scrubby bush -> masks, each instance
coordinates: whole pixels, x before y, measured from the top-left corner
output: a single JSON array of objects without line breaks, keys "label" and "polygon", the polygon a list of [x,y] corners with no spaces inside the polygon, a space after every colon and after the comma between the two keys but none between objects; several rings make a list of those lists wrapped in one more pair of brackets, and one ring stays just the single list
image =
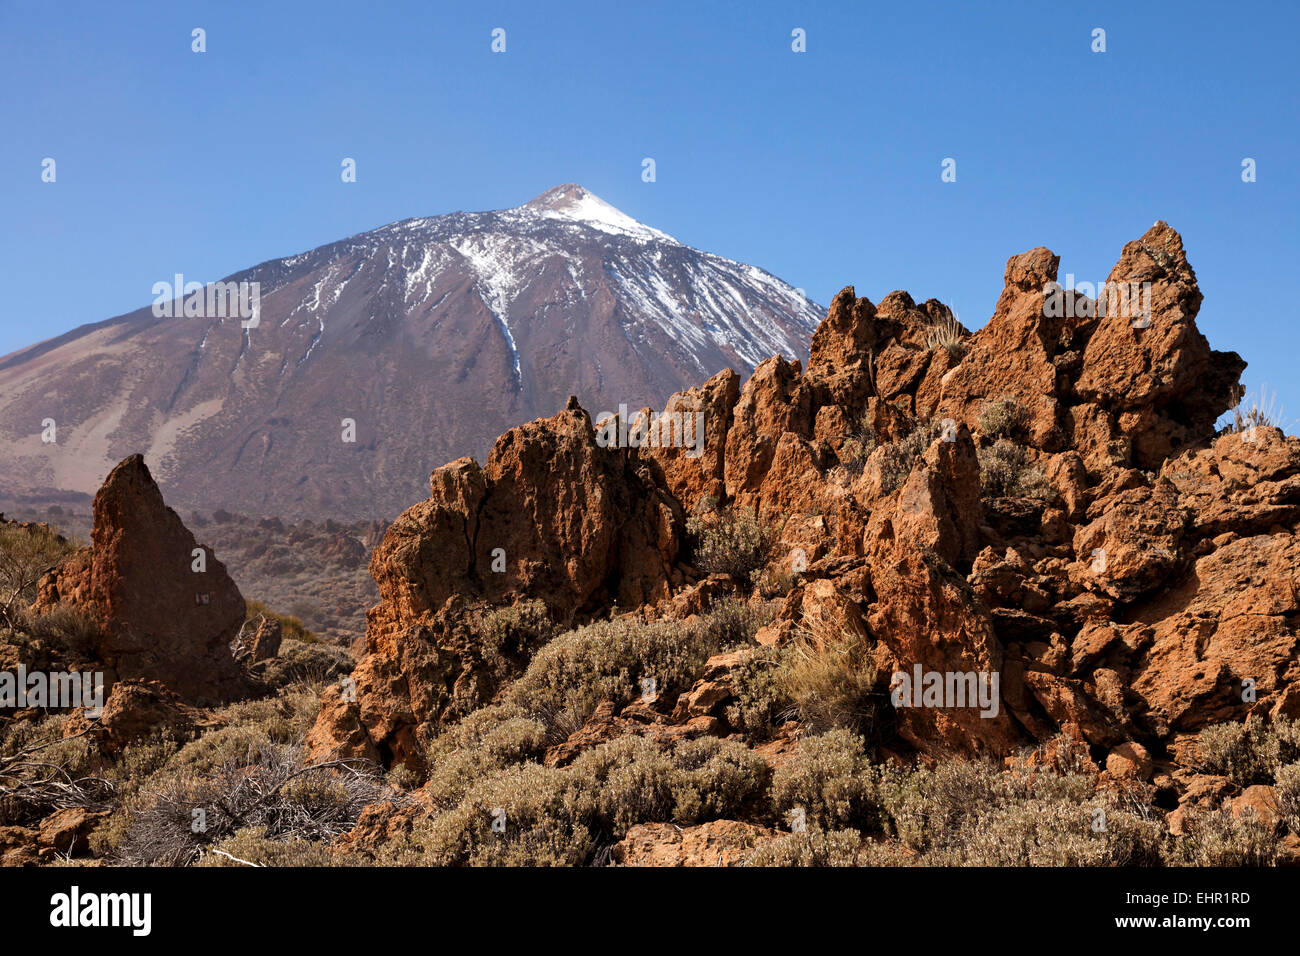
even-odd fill
[{"label": "scrubby bush", "polygon": [[331,683],[352,670],[356,663],[344,648],[322,643],[304,643],[287,638],[282,643],[276,656],[253,664],[253,671],[262,681],[274,688],[284,688],[296,683],[319,684]]},{"label": "scrubby bush", "polygon": [[874,717],[880,699],[875,687],[877,676],[870,659],[871,643],[865,634],[835,627],[819,627],[814,631],[802,630],[782,656],[773,676],[783,698],[788,699],[805,728],[815,733],[841,728],[857,733],[870,734],[874,729]]},{"label": "scrubby bush", "polygon": [[197,861],[204,850],[251,826],[262,828],[264,837],[309,840],[332,839],[353,827],[363,806],[395,796],[383,783],[379,768],[356,761],[305,765],[298,747],[278,745],[260,750],[250,761],[226,761],[206,775],[174,775],[142,794],[139,806],[132,811],[125,835],[113,856],[114,862],[129,865],[183,865]]},{"label": "scrubby bush", "polygon": [[99,627],[93,616],[85,609],[61,602],[41,614],[27,614],[22,620],[23,629],[33,637],[46,643],[53,653],[75,657],[92,653],[99,635]]},{"label": "scrubby bush", "polygon": [[999,438],[992,446],[978,449],[981,491],[986,497],[1005,497],[1049,499],[1053,492],[1052,486],[1040,470],[1031,464],[1027,451],[1024,447],[1004,438]]},{"label": "scrubby bush", "polygon": [[217,772],[221,767],[254,764],[266,753],[275,753],[302,740],[313,725],[319,706],[319,689],[301,685],[276,697],[240,702],[219,710],[216,716],[221,725],[183,745],[147,784],[157,787],[162,777],[179,778],[192,775],[202,776]]},{"label": "scrubby bush", "polygon": [[445,807],[453,806],[463,798],[475,781],[527,760],[540,758],[546,747],[547,727],[543,722],[529,716],[519,706],[504,704],[480,709],[443,731],[428,748],[425,760],[430,769],[427,791],[436,806]]},{"label": "scrubby bush", "polygon": [[544,720],[553,731],[571,731],[580,727],[603,699],[621,706],[640,696],[642,678],[653,679],[658,694],[669,695],[687,690],[709,657],[720,649],[722,636],[730,627],[719,621],[715,630],[708,614],[701,620],[687,622],[668,620],[646,622],[626,617],[596,622],[555,638],[537,653],[522,676],[505,692],[505,700]]},{"label": "scrubby bush", "polygon": [[1236,818],[1227,810],[1189,814],[1184,823],[1191,833],[1171,842],[1166,851],[1166,863],[1177,866],[1214,867],[1268,866],[1276,864],[1278,846],[1272,828],[1251,816]]},{"label": "scrubby bush", "polygon": [[761,568],[751,573],[750,580],[756,593],[764,599],[784,598],[799,583],[799,574],[788,568],[778,566]]},{"label": "scrubby bush", "polygon": [[397,862],[418,862],[424,865],[445,866],[461,865],[574,866],[585,863],[596,845],[591,832],[565,807],[570,781],[567,771],[525,762],[473,783],[458,806],[417,825],[410,836],[397,841],[388,852],[398,854]]},{"label": "scrubby bush", "polygon": [[777,767],[772,780],[772,807],[780,821],[789,825],[793,811],[802,810],[806,825],[827,829],[853,827],[862,830],[878,830],[883,822],[879,795],[880,773],[867,761],[862,738],[843,730],[834,730],[821,735],[804,738],[796,755]]},{"label": "scrubby bush", "polygon": [[479,649],[496,679],[501,680],[516,673],[524,667],[537,650],[553,639],[558,630],[544,603],[538,600],[527,600],[511,606],[487,609],[476,615],[475,627]]},{"label": "scrubby bush", "polygon": [[1261,387],[1259,397],[1248,402],[1245,399],[1245,386],[1237,385],[1234,389],[1232,405],[1226,414],[1227,420],[1220,426],[1219,433],[1239,434],[1255,428],[1276,427],[1284,430],[1288,427],[1282,406],[1278,403],[1276,391],[1269,393],[1266,387]]},{"label": "scrubby bush", "polygon": [[960,830],[974,805],[979,803],[992,804],[997,798],[997,770],[991,766],[976,762],[951,760],[942,762],[931,768],[918,768],[913,771],[891,771],[885,774],[880,790],[881,799],[893,832],[904,844],[918,851],[925,851],[951,837]]},{"label": "scrubby bush", "polygon": [[776,725],[793,713],[794,706],[779,678],[779,669],[785,655],[784,650],[773,647],[753,647],[743,651],[737,663],[731,668],[730,679],[733,691],[733,700],[727,707],[725,715],[730,726],[753,738],[764,739],[770,736]]},{"label": "scrubby bush", "polygon": [[772,620],[776,611],[774,605],[768,601],[759,603],[732,598],[721,598],[708,607],[701,621],[712,643],[722,649],[750,645],[758,631]]},{"label": "scrubby bush", "polygon": [[780,535],[780,527],[760,522],[752,509],[728,506],[717,510],[688,518],[687,533],[693,543],[694,565],[705,572],[729,574],[747,580],[751,573],[767,564],[774,546]]},{"label": "scrubby bush", "polygon": [[946,350],[951,358],[958,359],[965,355],[968,347],[963,340],[966,331],[958,320],[950,314],[943,316],[928,328],[926,338],[926,348],[931,350],[942,348]]},{"label": "scrubby bush", "polygon": [[623,737],[583,753],[570,767],[567,805],[571,813],[594,830],[621,835],[637,823],[674,821],[685,826],[739,814],[766,788],[769,772],[766,762],[739,743],[708,738],[682,742],[670,747],[642,737]]},{"label": "scrubby bush", "polygon": [[771,773],[768,763],[739,742],[708,737],[679,743],[674,750],[675,778],[672,785],[673,819],[680,824],[691,824],[741,815],[765,792]]},{"label": "scrubby bush", "polygon": [[1197,741],[1201,767],[1208,772],[1227,776],[1242,787],[1258,783],[1271,783],[1275,772],[1286,765],[1300,760],[1300,723],[1281,718],[1270,723],[1256,719],[1248,723],[1226,723],[1205,727],[1198,736]]},{"label": "scrubby bush", "polygon": [[67,716],[56,715],[39,722],[23,722],[10,726],[0,747],[0,825],[30,823],[55,810],[76,807],[102,809],[108,806],[115,789],[113,782],[104,778],[104,763],[84,736],[64,737],[63,730]]},{"label": "scrubby bush", "polygon": [[991,439],[1009,439],[1022,437],[1028,423],[1028,416],[1024,408],[1014,399],[1008,397],[985,404],[977,417],[977,425],[981,434]]},{"label": "scrubby bush", "polygon": [[[669,745],[639,736],[624,736],[584,752],[569,767],[553,768],[531,761],[497,766],[466,782],[454,805],[447,807],[384,850],[384,861],[441,865],[580,865],[639,823],[672,821],[687,825],[749,813],[765,792],[769,775],[766,762],[737,742],[706,738]],[[464,729],[462,739],[473,734]]]},{"label": "scrubby bush", "polygon": [[826,832],[818,828],[811,828],[803,832],[787,833],[762,843],[745,859],[744,865],[759,867],[848,867],[859,866],[865,844],[862,835],[855,830],[847,829]]},{"label": "scrubby bush", "polygon": [[903,486],[915,464],[938,434],[937,426],[932,424],[919,424],[907,435],[898,441],[882,445],[879,453],[881,489],[884,494],[891,494]]},{"label": "scrubby bush", "polygon": [[14,523],[0,523],[0,618],[10,621],[9,615],[22,610],[36,598],[36,584],[44,574],[55,567],[72,549],[72,545],[47,526],[42,524],[24,526]]},{"label": "scrubby bush", "polygon": [[[1119,866],[1152,865],[1159,864],[1163,826],[1112,806],[1098,806],[1057,799],[1031,799],[990,806],[978,805],[957,839],[949,842],[926,858],[927,865],[952,866]],[[1103,829],[1097,811],[1105,812]]]},{"label": "scrubby bush", "polygon": [[1162,826],[1122,805],[1114,793],[1097,793],[1090,775],[1036,770],[1004,771],[989,763],[948,759],[931,768],[889,771],[880,788],[882,801],[897,839],[920,853],[920,862],[929,865],[1150,865],[1159,861]]},{"label": "scrubby bush", "polygon": [[1292,833],[1300,835],[1300,762],[1287,764],[1275,772],[1276,790],[1283,821]]},{"label": "scrubby bush", "polygon": [[666,821],[671,819],[674,807],[673,788],[677,773],[671,755],[653,742],[641,737],[622,737],[583,753],[570,767],[568,805],[575,816],[611,833],[622,833],[637,823]]},{"label": "scrubby bush", "polygon": [[195,865],[201,867],[231,867],[246,866],[299,868],[304,867],[324,867],[344,865],[344,861],[332,851],[330,844],[294,837],[283,839],[269,836],[266,826],[244,828],[206,849]]},{"label": "scrubby bush", "polygon": [[854,477],[862,472],[868,459],[877,445],[876,435],[867,415],[863,414],[856,419],[851,432],[840,445],[837,456],[847,477]]},{"label": "scrubby bush", "polygon": [[[130,831],[135,813],[154,802],[150,794],[175,792],[193,778],[216,777],[224,768],[250,766],[297,746],[314,722],[319,706],[319,687],[303,683],[289,687],[278,696],[237,703],[215,712],[214,721],[218,726],[188,741],[176,741],[166,731],[136,742],[112,760],[105,759],[93,745],[88,751],[97,759],[99,773],[114,786],[116,806],[110,818],[90,838],[93,853],[112,856]],[[71,743],[89,746],[85,738]]]}]

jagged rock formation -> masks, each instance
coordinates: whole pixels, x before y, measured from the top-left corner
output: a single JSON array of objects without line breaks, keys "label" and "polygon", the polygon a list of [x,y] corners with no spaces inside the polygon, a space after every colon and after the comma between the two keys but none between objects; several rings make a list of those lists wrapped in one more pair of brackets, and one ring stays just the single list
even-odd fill
[{"label": "jagged rock formation", "polygon": [[462,713],[485,702],[489,692],[462,617],[467,604],[478,600],[500,605],[528,595],[540,598],[560,622],[612,605],[634,607],[661,599],[683,578],[672,570],[680,542],[682,512],[647,465],[627,450],[612,451],[599,447],[589,416],[571,399],[566,409],[554,417],[512,429],[499,439],[483,469],[466,457],[434,471],[430,479],[431,498],[403,513],[390,527],[370,560],[382,601],[368,613],[367,654],[354,673],[356,701],[348,701],[340,688],[327,692],[312,743],[317,752],[336,751],[344,740],[348,754],[394,758],[418,765],[422,759],[413,731],[449,712]]},{"label": "jagged rock formation", "polygon": [[176,513],[168,508],[141,455],[132,455],[112,470],[94,498],[92,544],[74,553],[41,581],[35,610],[42,613],[61,603],[88,611],[97,626],[93,654],[106,670],[106,683],[135,679],[155,680],[193,704],[225,702],[248,692],[251,685],[231,654],[230,645],[245,620],[245,602],[239,590],[210,549],[199,545]]},{"label": "jagged rock formation", "polygon": [[[704,411],[706,444],[698,458],[674,449],[604,450],[593,445],[588,417],[576,407],[504,435],[484,470],[464,459],[433,472],[431,498],[399,518],[371,560],[382,601],[370,614],[367,654],[355,672],[356,703],[329,694],[312,736],[313,752],[364,754],[419,764],[420,738],[466,702],[491,696],[477,676],[464,599],[501,604],[528,597],[541,599],[565,622],[618,608],[649,616],[683,616],[736,584],[698,575],[678,548],[680,515],[716,502],[749,508],[782,528],[770,570],[788,571],[797,552],[806,564],[760,642],[783,641],[813,620],[867,631],[878,671],[974,672],[1000,675],[997,715],[952,706],[899,709],[887,750],[1002,757],[1065,732],[1118,772],[1176,774],[1186,736],[1213,722],[1299,709],[1297,635],[1300,552],[1300,441],[1269,427],[1213,439],[1215,419],[1237,398],[1238,355],[1212,352],[1193,322],[1202,299],[1177,232],[1161,222],[1123,250],[1110,281],[1147,284],[1150,308],[1140,317],[1067,293],[1064,312],[1050,300],[1059,259],[1041,247],[1009,259],[1004,292],[988,325],[973,335],[956,325],[945,306],[894,291],[877,305],[845,288],[814,335],[807,369],[778,356],[759,364],[744,386],[728,371],[667,400],[666,411]],[[727,690],[724,668],[656,720],[716,719]],[[1014,478],[1032,477],[1032,487],[991,483],[987,473],[1010,453]],[[985,416],[999,402],[1021,416],[1000,426]],[[487,571],[494,547],[505,547],[508,572]]]}]

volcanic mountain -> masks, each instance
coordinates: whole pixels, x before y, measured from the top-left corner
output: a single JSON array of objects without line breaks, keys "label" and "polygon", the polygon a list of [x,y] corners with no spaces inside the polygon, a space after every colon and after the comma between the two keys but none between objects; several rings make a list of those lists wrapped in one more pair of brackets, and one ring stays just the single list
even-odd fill
[{"label": "volcanic mountain", "polygon": [[514,209],[403,220],[305,253],[263,263],[222,281],[258,284],[260,304],[256,322],[204,309],[148,307],[69,332],[0,359],[0,437],[8,451],[0,462],[0,483],[14,496],[94,491],[113,464],[131,453],[142,452],[171,500],[183,508],[310,517],[389,518],[426,490],[429,470],[460,455],[484,455],[499,432],[562,408],[570,394],[595,410],[660,406],[668,395],[727,366],[746,374],[772,353],[801,359],[824,309],[763,270],[694,249],[629,217],[581,187],[561,185]]}]

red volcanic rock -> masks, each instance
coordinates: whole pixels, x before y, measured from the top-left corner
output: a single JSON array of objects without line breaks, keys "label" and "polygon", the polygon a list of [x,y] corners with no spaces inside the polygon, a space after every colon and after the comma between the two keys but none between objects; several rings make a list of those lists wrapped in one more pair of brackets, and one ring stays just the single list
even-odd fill
[{"label": "red volcanic rock", "polygon": [[1162,482],[1154,486],[1128,489],[1093,504],[1087,513],[1096,518],[1075,531],[1073,541],[1075,554],[1088,564],[1084,586],[1123,600],[1131,600],[1159,586],[1184,562],[1184,532],[1187,521],[1186,511],[1179,505],[1176,491],[1170,483]]},{"label": "red volcanic rock", "polygon": [[775,356],[759,365],[745,385],[733,410],[733,423],[727,434],[725,469],[725,486],[727,495],[743,506],[751,507],[756,504],[763,481],[775,457],[777,446],[784,434],[793,433],[796,437],[809,438],[812,430],[811,393],[802,383],[800,364]]},{"label": "red volcanic rock", "polygon": [[59,600],[88,610],[98,625],[93,651],[112,678],[157,680],[191,703],[210,704],[228,701],[249,692],[251,684],[231,654],[230,645],[245,619],[245,602],[236,585],[210,549],[200,546],[175,512],[168,508],[141,455],[130,456],[113,469],[94,498],[92,545],[72,556],[41,583],[35,608],[41,612]]},{"label": "red volcanic rock", "polygon": [[[954,492],[909,496],[906,489],[893,510],[873,515],[867,531],[867,553],[875,597],[866,622],[877,643],[876,664],[882,674],[901,672],[910,677],[919,664],[922,673],[974,673],[987,682],[996,674],[1000,686],[1004,653],[995,633],[988,610],[948,561],[961,555],[962,535],[954,530],[945,534],[935,529],[955,529],[969,519],[953,513],[953,505],[964,497],[963,482],[978,482],[978,475],[955,463],[963,456],[959,448],[937,453],[933,447],[908,479],[914,488],[938,489],[949,483]],[[898,736],[922,752],[1006,757],[1022,737],[998,695],[994,700],[996,713],[982,715],[979,707],[897,707]]]},{"label": "red volcanic rock", "polygon": [[830,407],[853,407],[863,405],[868,397],[875,394],[872,360],[878,344],[875,307],[867,298],[856,298],[854,287],[848,286],[835,296],[826,317],[816,330],[811,341],[808,377],[818,390],[819,404]]},{"label": "red volcanic rock", "polygon": [[1133,308],[1110,308],[1088,340],[1075,390],[1081,399],[1103,405],[1114,415],[1120,434],[1132,441],[1133,461],[1142,468],[1154,468],[1178,449],[1211,438],[1215,420],[1232,403],[1240,374],[1246,364],[1234,353],[1213,352],[1194,322],[1202,300],[1193,271],[1185,255],[1181,236],[1164,222],[1157,222],[1137,241],[1126,244],[1106,283],[1120,289],[1134,283],[1144,299],[1149,284],[1149,315],[1135,321]]},{"label": "red volcanic rock", "polygon": [[93,721],[82,712],[75,713],[64,725],[64,737],[88,733],[104,754],[118,754],[136,742],[159,732],[166,732],[174,740],[183,741],[196,726],[204,722],[200,711],[187,705],[178,696],[156,681],[123,680],[113,685],[97,721]]},{"label": "red volcanic rock", "polygon": [[1276,527],[1294,527],[1300,516],[1300,442],[1287,438],[1278,428],[1262,426],[1250,432],[1222,435],[1208,447],[1186,452],[1164,463],[1160,473],[1176,487],[1183,502],[1192,512],[1191,524],[1198,535],[1208,537],[1230,534],[1238,536],[1267,532]]},{"label": "red volcanic rock", "polygon": [[1150,778],[1153,770],[1153,762],[1147,750],[1139,744],[1130,741],[1113,748],[1106,759],[1106,770],[1112,777],[1131,777],[1144,780]]},{"label": "red volcanic rock", "polygon": [[665,596],[678,544],[680,509],[645,464],[624,451],[599,447],[588,414],[572,401],[559,415],[512,429],[500,438],[482,469],[471,459],[461,459],[432,472],[430,499],[405,511],[389,528],[371,560],[371,572],[380,586],[381,603],[371,615],[371,625],[403,627],[433,613],[454,595],[480,597],[499,605],[523,594],[537,596],[562,620],[588,604],[618,600],[627,607]]},{"label": "red volcanic rock", "polygon": [[1300,606],[1300,541],[1294,533],[1239,538],[1199,559],[1180,584],[1136,606],[1131,613],[1143,630],[1136,634],[1130,685],[1143,704],[1143,719],[1155,735],[1162,736],[1173,730],[1194,731],[1213,723],[1243,719],[1255,704],[1243,698],[1248,679],[1258,700],[1267,708],[1283,689],[1300,679],[1296,621]]},{"label": "red volcanic rock", "polygon": [[80,856],[88,852],[90,835],[109,815],[109,811],[94,811],[78,807],[58,810],[41,821],[37,838],[41,859],[51,859],[56,855]]},{"label": "red volcanic rock", "polygon": [[656,461],[662,469],[667,490],[689,511],[699,510],[701,502],[708,499],[721,500],[725,495],[725,460],[726,438],[732,422],[732,413],[740,395],[740,375],[729,369],[715,375],[702,385],[675,394],[668,399],[661,415],[672,421],[680,415],[688,439],[694,440],[694,415],[703,415],[702,447],[698,449],[678,446],[643,448],[641,454]]},{"label": "red volcanic rock", "polygon": [[1013,397],[1027,413],[1027,432],[1032,445],[1052,451],[1062,446],[1060,374],[1054,360],[1071,341],[1074,333],[1065,320],[1045,316],[1046,289],[1056,278],[1059,257],[1041,247],[1011,258],[1006,265],[1004,290],[988,323],[973,339],[969,354],[943,378],[936,411],[974,427],[986,403]]},{"label": "red volcanic rock", "polygon": [[931,444],[904,484],[896,506],[895,531],[898,538],[931,549],[949,563],[969,565],[979,550],[982,535],[979,529],[980,509],[980,468],[969,432],[963,426],[957,432],[953,441],[940,439]]},{"label": "red volcanic rock", "polygon": [[681,510],[650,465],[627,450],[600,447],[587,413],[573,399],[559,415],[515,428],[501,437],[482,469],[471,459],[461,459],[432,472],[430,499],[407,510],[390,527],[371,558],[371,572],[379,586],[380,602],[368,614],[367,653],[353,673],[356,701],[349,701],[341,687],[327,693],[308,744],[310,753],[379,756],[422,767],[420,728],[484,703],[492,690],[473,632],[463,620],[466,599],[501,605],[525,598],[543,600],[556,620],[569,623],[580,613],[612,606],[633,607],[667,597],[681,532]]},{"label": "red volcanic rock", "polygon": [[668,823],[653,823],[639,824],[629,829],[624,839],[614,846],[612,853],[615,862],[623,866],[646,867],[677,867],[738,866],[761,844],[776,837],[776,832],[765,827],[733,820],[717,820],[684,828]]}]

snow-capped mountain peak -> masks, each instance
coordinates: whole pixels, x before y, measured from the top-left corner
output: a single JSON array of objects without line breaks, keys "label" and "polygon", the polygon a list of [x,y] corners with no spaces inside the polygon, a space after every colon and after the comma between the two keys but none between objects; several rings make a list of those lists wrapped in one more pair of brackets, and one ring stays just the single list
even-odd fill
[{"label": "snow-capped mountain peak", "polygon": [[524,211],[529,211],[547,218],[567,219],[579,222],[608,233],[642,239],[675,242],[668,234],[645,225],[634,219],[579,185],[571,183],[551,188],[517,209]]},{"label": "snow-capped mountain peak", "polygon": [[[94,492],[107,470],[125,455],[141,450],[182,507],[310,516],[392,516],[419,494],[433,468],[463,455],[484,456],[496,436],[521,422],[553,414],[574,394],[592,415],[620,408],[661,407],[670,394],[728,367],[745,374],[774,354],[803,358],[823,310],[798,290],[762,269],[695,249],[638,222],[579,186],[567,183],[517,207],[403,220],[292,256],[269,260],[223,280],[258,284],[260,305],[255,328],[217,313],[159,320],[149,307],[68,333],[0,361],[0,439],[19,449],[0,473],[0,487]],[[29,422],[51,416],[61,423],[58,447],[33,440]],[[340,440],[340,421],[354,423],[356,441]]]}]

